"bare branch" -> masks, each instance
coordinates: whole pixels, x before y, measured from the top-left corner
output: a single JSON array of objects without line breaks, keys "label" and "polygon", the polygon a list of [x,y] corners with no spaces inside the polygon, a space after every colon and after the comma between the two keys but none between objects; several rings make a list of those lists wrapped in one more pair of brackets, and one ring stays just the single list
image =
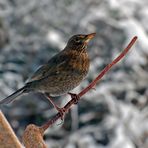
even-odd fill
[{"label": "bare branch", "polygon": [[[136,41],[138,37],[136,36],[135,36],[124,50],[120,53],[118,57],[116,58],[101,71],[100,73],[89,85],[78,94],[79,99],[80,98],[85,94],[96,85],[99,80],[101,80],[102,77],[117,63],[124,57],[134,44]],[[43,132],[49,127],[53,124],[60,118],[61,118],[61,117],[60,113],[57,113],[53,118],[46,123],[40,127],[40,130]],[[73,100],[72,98],[64,107],[64,108],[66,111],[67,112],[68,112],[70,108],[75,102],[74,98]]]}]

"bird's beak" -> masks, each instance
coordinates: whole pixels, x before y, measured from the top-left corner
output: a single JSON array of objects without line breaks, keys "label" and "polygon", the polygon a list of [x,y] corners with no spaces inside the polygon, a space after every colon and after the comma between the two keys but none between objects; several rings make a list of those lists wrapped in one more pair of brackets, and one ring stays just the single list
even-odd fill
[{"label": "bird's beak", "polygon": [[91,39],[93,39],[96,34],[97,33],[90,33],[92,34],[88,34],[84,37],[86,38],[84,39],[87,44]]}]

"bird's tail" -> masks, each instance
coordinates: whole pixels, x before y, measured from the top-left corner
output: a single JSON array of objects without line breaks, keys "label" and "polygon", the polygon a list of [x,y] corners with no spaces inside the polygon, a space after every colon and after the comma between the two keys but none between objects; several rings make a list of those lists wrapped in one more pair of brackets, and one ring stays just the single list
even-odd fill
[{"label": "bird's tail", "polygon": [[0,105],[7,104],[11,102],[16,98],[24,93],[26,89],[26,86],[23,87],[19,89],[15,92],[9,96],[4,99],[0,101]]}]

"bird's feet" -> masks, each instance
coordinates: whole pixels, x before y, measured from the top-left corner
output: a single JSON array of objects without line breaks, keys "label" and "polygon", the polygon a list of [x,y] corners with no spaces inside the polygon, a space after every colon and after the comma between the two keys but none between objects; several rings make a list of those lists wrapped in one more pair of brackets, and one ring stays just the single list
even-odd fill
[{"label": "bird's feet", "polygon": [[74,101],[74,104],[77,104],[80,98],[77,94],[72,93],[68,93]]},{"label": "bird's feet", "polygon": [[45,95],[54,107],[59,113],[61,117],[61,120],[64,120],[65,115],[67,112],[65,108],[64,107],[62,108],[58,107],[53,101],[49,94],[47,93],[45,93]]},{"label": "bird's feet", "polygon": [[67,112],[65,108],[63,108],[65,107],[61,108],[57,106],[55,107],[59,114],[60,114],[62,122],[64,119],[65,115]]}]

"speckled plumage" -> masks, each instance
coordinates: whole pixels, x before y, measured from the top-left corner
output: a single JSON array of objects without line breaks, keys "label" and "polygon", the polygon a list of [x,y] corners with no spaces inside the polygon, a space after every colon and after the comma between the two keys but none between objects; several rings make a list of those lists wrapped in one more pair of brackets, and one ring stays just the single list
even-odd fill
[{"label": "speckled plumage", "polygon": [[[44,65],[32,76],[30,84],[31,84],[30,87],[36,91],[47,92],[52,96],[56,96],[61,95],[68,92],[78,86],[79,84],[85,77],[88,72],[89,66],[89,59],[86,51],[81,53],[77,53],[77,51],[72,51],[64,50],[63,52],[57,55],[51,60],[48,62],[51,64]],[[44,77],[41,73],[40,79],[38,74],[36,74],[40,71],[43,71],[44,68],[45,72],[45,76]]]},{"label": "speckled plumage", "polygon": [[38,92],[47,93],[51,96],[58,96],[67,93],[73,89],[80,84],[80,83],[86,76],[88,72],[89,68],[89,58],[87,52],[87,45],[90,40],[95,36],[95,32],[91,34],[85,35],[76,35],[71,38],[70,39],[67,44],[63,51],[60,52],[49,60],[49,61],[38,69],[31,77],[24,87],[18,90],[17,91],[0,102],[0,104],[3,104],[11,102],[16,97],[22,94],[23,93],[27,93],[31,91]]}]

